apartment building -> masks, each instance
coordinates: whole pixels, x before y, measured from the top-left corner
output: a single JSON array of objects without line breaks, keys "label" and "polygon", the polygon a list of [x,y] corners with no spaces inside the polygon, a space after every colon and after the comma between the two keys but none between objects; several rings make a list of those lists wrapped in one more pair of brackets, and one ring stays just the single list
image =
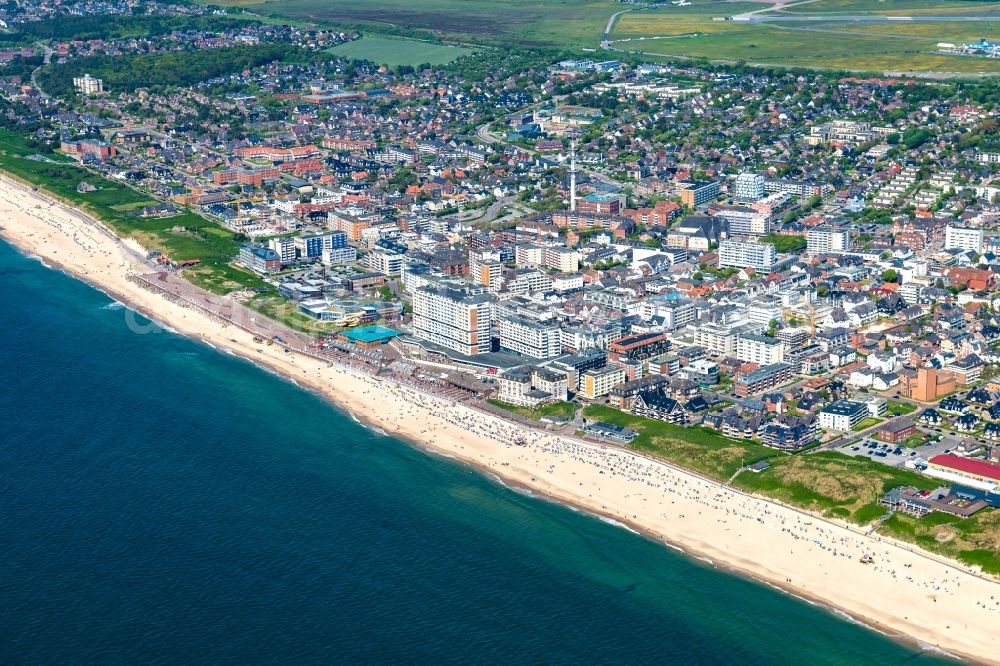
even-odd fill
[{"label": "apartment building", "polygon": [[955,249],[972,251],[978,253],[982,253],[984,245],[984,231],[981,229],[948,225],[946,228],[945,239],[945,250]]},{"label": "apartment building", "polygon": [[703,204],[719,196],[721,189],[720,183],[716,181],[701,182],[689,181],[680,181],[677,185],[682,204],[690,208]]},{"label": "apartment building", "polygon": [[492,304],[496,298],[484,291],[467,289],[443,283],[431,284],[415,289],[413,300],[413,327],[415,337],[440,345],[466,355],[472,355],[489,352],[491,348]]},{"label": "apartment building", "polygon": [[544,323],[517,316],[500,318],[499,323],[499,343],[502,350],[537,359],[546,359],[558,356],[561,352],[561,336],[560,327],[555,323]]},{"label": "apartment building", "polygon": [[869,413],[868,406],[864,403],[847,400],[839,400],[820,411],[819,419],[821,427],[828,430],[836,430],[844,432],[849,432],[868,417]]},{"label": "apartment building", "polygon": [[734,388],[735,394],[740,397],[747,397],[771,390],[792,380],[794,374],[792,365],[785,363],[775,363],[737,377]]},{"label": "apartment building", "polygon": [[622,330],[620,326],[613,323],[601,324],[584,325],[562,328],[560,332],[562,347],[576,353],[591,349],[607,350],[610,344],[622,337]]},{"label": "apartment building", "polygon": [[742,173],[737,176],[734,182],[732,194],[734,198],[742,201],[755,202],[765,197],[765,180],[762,175],[753,173]]},{"label": "apartment building", "polygon": [[499,375],[497,379],[498,387],[498,396],[501,401],[514,405],[532,407],[554,401],[565,401],[568,395],[566,374],[547,368],[536,366],[525,366],[509,370]]},{"label": "apartment building", "polygon": [[282,237],[273,238],[268,241],[268,247],[277,253],[281,261],[282,265],[292,264],[296,258],[296,248],[295,239],[286,236]]},{"label": "apartment building", "polygon": [[388,275],[399,275],[402,271],[404,255],[391,249],[378,247],[373,250],[365,257],[367,265],[370,270]]},{"label": "apartment building", "polygon": [[580,259],[580,253],[570,248],[555,246],[546,246],[543,251],[542,262],[545,267],[564,273],[574,272],[579,269]]},{"label": "apartment building", "polygon": [[782,362],[784,358],[784,347],[779,340],[762,335],[752,334],[745,334],[738,337],[736,341],[736,358],[743,361],[754,363],[760,366],[764,366]]},{"label": "apartment building", "polygon": [[239,261],[244,267],[257,273],[263,275],[278,272],[281,268],[281,259],[277,252],[269,247],[256,245],[248,243],[244,243],[240,245]]},{"label": "apartment building", "polygon": [[773,244],[740,241],[727,239],[722,241],[719,246],[719,268],[729,267],[742,269],[749,267],[759,272],[770,273],[777,259],[775,248]]},{"label": "apartment building", "polygon": [[823,254],[840,254],[850,251],[850,237],[848,228],[844,226],[823,225],[809,230],[807,237],[807,253],[813,256]]},{"label": "apartment building", "polygon": [[624,367],[612,364],[599,368],[594,368],[583,371],[580,376],[580,392],[587,400],[594,400],[610,393],[613,387],[625,381],[626,376]]},{"label": "apartment building", "polygon": [[735,206],[725,206],[719,208],[715,214],[727,221],[730,236],[765,236],[771,231],[770,217],[751,208]]}]

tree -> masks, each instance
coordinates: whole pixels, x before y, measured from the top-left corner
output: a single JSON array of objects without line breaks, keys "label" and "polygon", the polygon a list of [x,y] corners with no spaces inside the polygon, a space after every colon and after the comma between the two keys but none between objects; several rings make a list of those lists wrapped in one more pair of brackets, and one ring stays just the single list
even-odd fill
[{"label": "tree", "polygon": [[895,283],[898,277],[898,272],[894,269],[888,269],[883,272],[881,277],[884,282]]},{"label": "tree", "polygon": [[817,296],[821,298],[825,298],[829,293],[829,288],[825,285],[821,285],[816,289]]}]

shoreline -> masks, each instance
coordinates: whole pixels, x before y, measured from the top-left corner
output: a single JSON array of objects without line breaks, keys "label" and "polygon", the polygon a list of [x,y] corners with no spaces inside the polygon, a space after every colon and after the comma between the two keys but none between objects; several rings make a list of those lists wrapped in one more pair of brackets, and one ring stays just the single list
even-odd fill
[{"label": "shoreline", "polygon": [[[719,568],[777,588],[921,650],[938,651],[987,663],[1000,663],[1000,639],[992,629],[1000,615],[1000,602],[987,610],[978,603],[1000,596],[1000,585],[935,557],[880,537],[868,537],[835,522],[741,492],[640,454],[529,429],[460,403],[423,393],[405,384],[364,375],[356,369],[328,363],[302,352],[283,353],[278,346],[258,348],[247,331],[144,289],[127,278],[142,249],[114,237],[104,226],[64,204],[9,179],[0,178],[0,207],[9,215],[0,235],[19,250],[39,258],[46,265],[81,280],[161,326],[253,363],[331,402],[363,424],[380,429],[385,436],[403,439],[428,453],[458,461],[514,490],[560,503],[618,525]],[[858,550],[877,553],[877,566],[857,563]],[[529,438],[528,446],[512,446],[512,433]],[[789,555],[775,554],[788,546]]]}]

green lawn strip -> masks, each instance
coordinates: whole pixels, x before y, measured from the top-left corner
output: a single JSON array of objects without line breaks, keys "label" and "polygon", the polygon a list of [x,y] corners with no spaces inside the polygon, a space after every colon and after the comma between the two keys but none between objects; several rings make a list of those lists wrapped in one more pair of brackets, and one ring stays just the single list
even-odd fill
[{"label": "green lawn strip", "polygon": [[916,411],[917,407],[910,403],[894,401],[890,401],[887,408],[887,413],[892,416],[900,416],[907,415]]},{"label": "green lawn strip", "polygon": [[633,449],[651,454],[718,480],[728,480],[741,466],[784,455],[778,451],[750,442],[729,439],[714,431],[700,426],[679,426],[625,413],[610,407],[601,405],[592,405],[584,409],[583,415],[590,420],[603,421],[635,430],[639,435],[630,445]]},{"label": "green lawn strip", "polygon": [[883,419],[878,418],[874,417],[870,417],[865,419],[858,424],[856,426],[852,427],[852,431],[857,432],[861,431],[879,424]]},{"label": "green lawn strip", "polygon": [[558,416],[571,420],[575,417],[576,412],[579,408],[579,404],[563,401],[551,403],[533,408],[513,405],[497,399],[489,399],[488,402],[493,405],[524,417],[536,420],[546,417]]}]

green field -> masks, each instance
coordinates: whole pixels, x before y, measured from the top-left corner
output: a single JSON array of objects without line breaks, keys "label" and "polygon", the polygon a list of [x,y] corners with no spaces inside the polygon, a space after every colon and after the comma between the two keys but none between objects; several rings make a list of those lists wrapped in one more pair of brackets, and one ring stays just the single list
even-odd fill
[{"label": "green field", "polygon": [[[885,72],[965,74],[1000,74],[1000,59],[970,58],[938,54],[937,42],[963,42],[982,37],[995,38],[1000,25],[1000,2],[973,0],[823,0],[785,9],[781,13],[825,17],[906,16],[942,18],[931,22],[836,22],[754,23],[715,19],[768,8],[772,5],[755,2],[725,2],[721,0],[697,0],[685,7],[663,4],[647,7],[626,5],[610,0],[514,0],[502,3],[485,0],[375,0],[362,4],[339,0],[215,0],[219,4],[247,8],[259,15],[280,17],[357,29],[372,35],[437,37],[469,44],[546,47],[578,51],[596,49],[611,15],[624,11],[610,32],[615,48],[646,60],[662,57],[678,57],[790,67],[834,69],[864,72]],[[385,64],[419,64],[436,60],[399,52],[393,46],[361,43],[337,48]],[[950,16],[977,16],[981,21],[961,22],[942,20]]]},{"label": "green field", "polygon": [[[230,232],[194,213],[186,212],[167,218],[132,218],[127,215],[127,210],[157,203],[151,198],[120,183],[102,178],[56,155],[47,156],[50,161],[42,162],[25,158],[38,152],[27,145],[23,137],[8,130],[0,129],[0,168],[105,222],[121,236],[134,238],[147,249],[159,250],[174,260],[201,260],[201,265],[185,271],[185,276],[194,283],[218,293],[224,293],[246,286],[258,287],[265,285],[258,277],[233,267],[231,262],[238,252],[239,244]],[[97,188],[95,192],[79,193],[75,190],[82,180]]]},{"label": "green field", "polygon": [[344,0],[212,0],[212,4],[241,7],[262,15],[272,14],[301,20],[355,27],[369,33],[388,35],[417,31],[453,40],[488,45],[507,45],[514,43],[527,46],[571,48],[596,48],[610,15],[627,7],[613,0],[511,0],[504,2],[489,0],[371,0],[361,3]]},{"label": "green field", "polygon": [[410,40],[373,37],[366,37],[350,42],[328,49],[329,52],[344,58],[366,60],[376,63],[390,66],[407,65],[416,66],[421,64],[442,65],[474,52],[471,48]]},{"label": "green field", "polygon": [[984,17],[978,21],[881,22],[877,23],[816,21],[755,23],[713,20],[720,17],[762,8],[750,3],[710,3],[686,7],[664,6],[625,14],[618,22],[612,36],[616,48],[631,52],[734,61],[781,66],[873,71],[976,73],[1000,73],[1000,60],[960,57],[936,53],[938,42],[960,43],[982,38],[995,38],[1000,30],[1000,3],[983,3],[971,1],[892,0],[849,0],[823,1],[786,10],[812,16],[834,16],[848,12],[855,16],[882,14],[924,16],[962,15]]}]

